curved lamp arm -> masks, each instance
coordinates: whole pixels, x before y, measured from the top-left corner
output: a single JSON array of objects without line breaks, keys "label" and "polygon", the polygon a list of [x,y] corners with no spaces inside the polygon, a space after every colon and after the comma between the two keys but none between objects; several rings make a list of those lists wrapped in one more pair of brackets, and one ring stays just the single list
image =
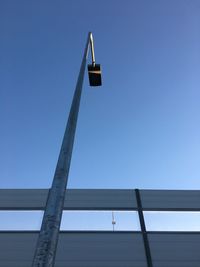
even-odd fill
[{"label": "curved lamp arm", "polygon": [[89,32],[89,38],[91,51],[92,59],[92,65],[95,66],[95,60],[94,47],[94,43],[93,39],[92,32]]},{"label": "curved lamp arm", "polygon": [[102,84],[101,72],[101,68],[100,64],[96,64],[95,59],[94,48],[94,44],[93,37],[91,32],[89,32],[88,37],[87,49],[87,53],[90,45],[92,60],[92,64],[88,64],[88,70],[89,80],[90,86],[101,86]]}]

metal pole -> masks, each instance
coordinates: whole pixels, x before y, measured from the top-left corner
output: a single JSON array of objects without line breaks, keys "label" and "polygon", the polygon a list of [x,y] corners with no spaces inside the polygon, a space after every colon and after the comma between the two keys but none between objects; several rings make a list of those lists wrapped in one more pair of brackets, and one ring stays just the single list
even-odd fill
[{"label": "metal pole", "polygon": [[139,217],[140,225],[142,233],[144,245],[145,251],[147,262],[147,266],[149,267],[153,267],[152,259],[151,255],[151,251],[150,249],[148,237],[146,229],[144,217],[143,212],[142,203],[139,190],[137,189],[135,189],[135,191],[137,203]]},{"label": "metal pole", "polygon": [[41,228],[37,242],[36,250],[32,264],[32,267],[53,267],[54,265],[59,232],[63,208],[65,195],[65,191],[67,184],[70,165],[74,140],[77,121],[80,102],[83,82],[86,63],[88,52],[89,44],[91,33],[89,33],[82,61],[74,95],[67,124],[62,143],[58,160],[55,172],[51,189],[50,188],[49,193],[44,214]]}]

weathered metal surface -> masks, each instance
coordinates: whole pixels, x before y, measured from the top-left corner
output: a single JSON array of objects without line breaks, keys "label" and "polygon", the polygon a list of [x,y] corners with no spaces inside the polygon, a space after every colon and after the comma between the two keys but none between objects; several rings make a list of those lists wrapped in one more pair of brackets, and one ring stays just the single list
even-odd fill
[{"label": "weathered metal surface", "polygon": [[60,226],[63,208],[64,205],[65,191],[68,179],[73,146],[78,115],[79,108],[80,102],[85,69],[89,42],[90,36],[89,32],[86,45],[80,70],[76,87],[70,111],[66,128],[64,135],[58,160],[53,180],[52,186],[49,192],[48,197],[41,228],[37,243],[34,257],[32,267],[53,267],[55,259],[57,245]]}]

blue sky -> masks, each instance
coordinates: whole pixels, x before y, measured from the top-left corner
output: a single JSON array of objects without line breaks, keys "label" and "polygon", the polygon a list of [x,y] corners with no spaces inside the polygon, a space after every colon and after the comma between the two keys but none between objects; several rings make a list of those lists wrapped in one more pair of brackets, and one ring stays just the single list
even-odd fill
[{"label": "blue sky", "polygon": [[85,79],[68,186],[72,188],[110,188],[199,189],[200,185],[200,85],[200,30],[200,2],[193,0],[144,1],[124,0],[79,1],[25,0],[0,0],[0,112],[1,126],[0,155],[1,169],[0,188],[50,188],[74,90],[88,31],[93,31],[95,45],[96,61],[102,64],[103,86],[97,89],[89,88],[87,74]]}]

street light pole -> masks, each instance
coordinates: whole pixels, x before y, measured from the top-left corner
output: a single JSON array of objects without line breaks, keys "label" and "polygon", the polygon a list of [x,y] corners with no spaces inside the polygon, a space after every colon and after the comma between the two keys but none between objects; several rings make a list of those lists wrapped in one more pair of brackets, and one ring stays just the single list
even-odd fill
[{"label": "street light pole", "polygon": [[84,52],[76,87],[73,98],[67,124],[64,135],[57,164],[51,188],[49,192],[45,209],[41,228],[37,242],[34,258],[32,263],[32,267],[53,267],[54,265],[57,245],[61,221],[66,189],[68,178],[75,134],[78,115],[79,109],[85,70],[88,54],[89,44],[93,52],[93,56],[92,59],[94,59],[94,49],[93,44],[92,33],[90,32],[87,39],[86,46]]}]

